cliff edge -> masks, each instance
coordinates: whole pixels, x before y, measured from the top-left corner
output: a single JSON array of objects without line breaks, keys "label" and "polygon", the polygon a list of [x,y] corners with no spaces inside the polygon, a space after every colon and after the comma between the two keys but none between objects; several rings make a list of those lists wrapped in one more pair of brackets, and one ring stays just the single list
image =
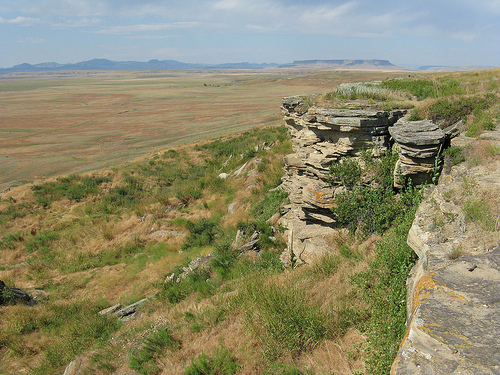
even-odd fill
[{"label": "cliff edge", "polygon": [[471,161],[453,166],[445,166],[438,185],[428,189],[426,197],[418,209],[408,237],[408,243],[417,254],[419,258],[408,281],[408,312],[407,331],[391,370],[391,374],[500,374],[500,298],[498,294],[500,283],[500,227],[499,223],[500,179],[500,161],[496,157],[500,148],[500,133],[488,132],[479,140],[459,136],[451,144],[469,151]]}]

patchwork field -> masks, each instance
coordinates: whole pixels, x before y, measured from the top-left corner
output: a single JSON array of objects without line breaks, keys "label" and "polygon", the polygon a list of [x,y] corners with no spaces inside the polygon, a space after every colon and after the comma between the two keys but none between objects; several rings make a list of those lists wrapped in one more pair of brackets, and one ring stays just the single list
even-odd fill
[{"label": "patchwork field", "polygon": [[0,191],[40,178],[95,169],[120,163],[160,148],[189,143],[203,139],[211,139],[265,124],[281,123],[279,109],[282,96],[328,92],[340,83],[381,79],[406,73],[388,72],[356,72],[348,71],[326,72],[282,71],[171,71],[165,72],[74,72],[30,73],[0,76]]}]

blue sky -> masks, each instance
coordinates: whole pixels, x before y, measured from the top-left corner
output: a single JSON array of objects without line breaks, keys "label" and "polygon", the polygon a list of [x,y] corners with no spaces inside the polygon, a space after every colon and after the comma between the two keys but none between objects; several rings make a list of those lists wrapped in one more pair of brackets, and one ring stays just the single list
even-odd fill
[{"label": "blue sky", "polygon": [[324,0],[41,0],[0,0],[0,67],[8,67],[25,62],[32,63],[50,62],[69,63],[98,58],[145,61],[152,59],[166,60],[170,59],[193,63],[221,63],[225,62],[282,63],[308,59],[386,59],[399,66],[412,67],[423,65],[479,65],[500,66],[500,0],[354,0],[350,1]]}]

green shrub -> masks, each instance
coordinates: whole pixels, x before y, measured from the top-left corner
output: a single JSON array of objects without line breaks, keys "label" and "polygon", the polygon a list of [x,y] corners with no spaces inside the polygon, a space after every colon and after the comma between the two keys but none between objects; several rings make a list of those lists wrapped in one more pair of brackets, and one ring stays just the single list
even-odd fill
[{"label": "green shrub", "polygon": [[190,366],[185,370],[184,375],[232,375],[236,373],[240,367],[238,364],[236,359],[224,346],[215,349],[213,356],[211,357],[202,352],[196,360],[192,360]]},{"label": "green shrub", "polygon": [[194,223],[188,220],[186,226],[190,233],[184,242],[182,246],[182,250],[186,250],[192,247],[199,247],[211,245],[214,241],[219,230],[218,221],[214,219],[201,219]]},{"label": "green shrub", "polygon": [[347,169],[359,171],[371,181],[371,186],[359,184],[336,196],[332,206],[332,216],[339,224],[346,227],[353,233],[358,229],[364,234],[373,233],[381,233],[388,229],[396,217],[407,210],[407,199],[397,199],[393,190],[394,179],[393,170],[398,157],[397,153],[388,150],[378,158],[373,158],[369,152],[362,152],[361,156],[365,165],[364,171],[360,168],[358,162],[353,159],[347,159],[352,166]]},{"label": "green shrub", "polygon": [[393,221],[398,216],[398,204],[391,191],[380,189],[374,189],[363,187],[356,187],[354,190],[339,194],[336,198],[332,209],[333,217],[340,225],[345,226],[353,233],[358,229],[363,233],[381,233],[388,229]]},{"label": "green shrub", "polygon": [[435,121],[442,121],[444,126],[452,124],[460,120],[466,120],[469,115],[473,113],[479,117],[483,111],[489,108],[495,101],[496,97],[477,95],[474,96],[460,97],[456,99],[439,99],[429,107],[429,118]]},{"label": "green shrub", "polygon": [[335,162],[331,164],[330,170],[330,174],[332,175],[334,182],[339,183],[345,186],[351,187],[361,181],[361,176],[362,172],[359,163],[355,160],[351,158],[342,158],[339,162]]}]

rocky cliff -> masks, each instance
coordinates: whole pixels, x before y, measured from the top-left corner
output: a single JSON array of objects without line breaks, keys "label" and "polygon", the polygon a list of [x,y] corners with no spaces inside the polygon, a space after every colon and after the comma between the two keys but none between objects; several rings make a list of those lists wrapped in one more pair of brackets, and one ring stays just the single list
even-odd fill
[{"label": "rocky cliff", "polygon": [[375,109],[337,109],[313,107],[307,107],[305,100],[300,97],[289,97],[282,100],[282,112],[287,126],[292,136],[294,153],[285,157],[285,174],[282,186],[289,194],[291,204],[285,208],[286,213],[281,220],[281,224],[288,228],[289,246],[302,259],[313,253],[323,252],[328,246],[324,239],[333,233],[335,225],[330,210],[332,202],[336,195],[346,190],[344,186],[332,182],[329,176],[330,165],[345,156],[357,157],[362,150],[374,149],[383,150],[390,146],[389,128],[397,122],[407,111],[402,110],[386,111]]},{"label": "rocky cliff", "polygon": [[[500,307],[497,289],[500,285],[500,251],[499,244],[500,161],[486,158],[487,163],[446,165],[437,186],[426,188],[426,197],[419,208],[408,236],[408,242],[419,258],[408,281],[408,329],[391,370],[392,374],[500,374]],[[328,237],[335,233],[335,223],[331,217],[330,209],[335,196],[345,191],[345,187],[331,182],[329,175],[330,164],[346,156],[357,157],[363,149],[385,149],[394,143],[400,155],[395,171],[395,181],[410,180],[415,184],[430,183],[437,177],[437,158],[449,144],[467,147],[474,153],[489,146],[481,142],[461,136],[456,138],[460,123],[443,130],[430,121],[407,122],[404,117],[405,111],[381,111],[369,109],[330,109],[310,107],[299,97],[283,98],[282,109],[285,121],[292,135],[294,153],[285,157],[286,174],[281,187],[289,193],[290,201],[281,219],[281,224],[288,228],[289,249],[302,261],[306,262],[309,255],[329,250]],[[490,132],[489,145],[495,149],[500,149],[500,135]]]},{"label": "rocky cliff", "polygon": [[[500,194],[500,161],[486,159],[486,163],[471,166],[463,163],[443,171],[437,186],[428,189],[427,196],[418,209],[408,237],[408,243],[420,257],[408,281],[408,329],[392,368],[392,374],[500,374],[500,307],[498,291],[500,285],[499,208]],[[455,139],[453,143],[467,146],[476,153],[487,147],[498,149],[500,145],[500,137],[491,132],[483,136],[493,138],[487,143],[461,137]]]}]

